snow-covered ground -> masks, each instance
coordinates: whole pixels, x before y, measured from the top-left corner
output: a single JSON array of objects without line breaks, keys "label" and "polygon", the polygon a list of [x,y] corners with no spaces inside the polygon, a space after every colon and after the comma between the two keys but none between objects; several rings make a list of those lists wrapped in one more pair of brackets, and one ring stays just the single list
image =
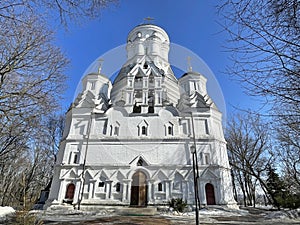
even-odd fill
[{"label": "snow-covered ground", "polygon": [[[211,207],[207,208],[204,208],[199,211],[199,220],[208,224],[218,224],[222,221],[234,221],[238,223],[245,224],[241,222],[251,222],[251,224],[271,224],[275,225],[280,224],[287,224],[286,222],[290,220],[289,224],[300,224],[300,210],[291,210],[273,211],[262,208],[247,208],[239,210],[219,207]],[[34,215],[38,218],[44,221],[53,221],[66,222],[69,224],[74,221],[90,221],[109,217],[112,222],[115,218],[119,218],[117,207],[105,207],[107,208],[88,210],[86,211],[82,210],[78,210],[71,208],[60,208],[49,210],[33,210],[28,213]],[[193,224],[195,217],[195,212],[192,211],[181,213],[176,212],[167,208],[160,208],[157,215],[154,217],[161,217],[166,218],[173,222],[172,224]],[[0,219],[2,216],[2,219],[15,212],[11,207],[0,207]],[[280,221],[284,222],[286,223],[281,223]]]},{"label": "snow-covered ground", "polygon": [[15,213],[15,210],[11,207],[6,206],[4,207],[0,207],[0,221],[3,221],[7,219],[7,217]]},{"label": "snow-covered ground", "polygon": [[296,210],[285,210],[269,212],[265,217],[267,219],[299,219],[300,217],[300,209]]},{"label": "snow-covered ground", "polygon": [[[256,208],[252,210],[248,209],[242,209],[238,210],[234,209],[218,207],[210,207],[199,210],[199,218],[203,221],[210,222],[217,221],[218,218],[232,218],[249,219],[253,219],[254,217],[262,221],[266,220],[267,221],[292,220],[296,220],[300,221],[299,217],[300,211],[295,210],[277,211],[271,211],[264,209],[258,209]],[[58,221],[69,221],[76,220],[78,221],[91,220],[103,217],[111,217],[118,216],[118,211],[113,208],[109,207],[96,210],[83,211],[79,210],[75,210],[71,208],[67,209],[60,209],[41,211],[31,211],[32,214],[34,214],[43,220]],[[158,210],[158,216],[169,218],[173,220],[179,219],[184,219],[193,221],[195,217],[195,213],[196,212],[192,211],[181,213],[171,210],[167,208],[162,208]]]}]

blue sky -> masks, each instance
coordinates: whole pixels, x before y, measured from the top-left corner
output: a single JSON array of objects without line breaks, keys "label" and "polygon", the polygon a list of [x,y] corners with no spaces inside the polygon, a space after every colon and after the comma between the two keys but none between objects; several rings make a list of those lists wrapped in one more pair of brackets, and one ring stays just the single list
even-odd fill
[{"label": "blue sky", "polygon": [[57,42],[71,61],[71,65],[66,72],[69,78],[68,83],[62,104],[62,110],[65,111],[73,99],[76,88],[83,74],[90,64],[101,55],[110,50],[126,43],[127,36],[131,29],[140,24],[144,23],[144,18],[149,17],[154,18],[153,24],[157,25],[165,29],[169,36],[171,42],[187,48],[202,58],[213,72],[222,90],[225,99],[227,115],[234,110],[233,106],[240,108],[248,108],[253,102],[248,96],[244,95],[240,84],[231,81],[228,75],[224,74],[226,66],[230,65],[229,54],[225,51],[226,41],[226,33],[219,33],[222,29],[218,24],[219,19],[217,13],[214,1],[206,0],[189,0],[185,1],[181,0],[154,0],[150,1],[142,0],[130,0],[126,1],[120,0],[119,4],[103,10],[100,19],[85,23],[83,25],[70,27],[69,32],[59,31]]}]

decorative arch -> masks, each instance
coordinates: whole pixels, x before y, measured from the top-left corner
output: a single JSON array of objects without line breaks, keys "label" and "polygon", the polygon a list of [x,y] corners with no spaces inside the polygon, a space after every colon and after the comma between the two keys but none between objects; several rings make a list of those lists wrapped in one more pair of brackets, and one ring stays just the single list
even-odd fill
[{"label": "decorative arch", "polygon": [[174,176],[173,189],[178,191],[182,191],[182,183],[184,179],[182,175],[178,172],[176,172]]},{"label": "decorative arch", "polygon": [[151,175],[150,171],[144,167],[137,167],[127,173],[127,179],[131,179],[134,173],[139,172],[137,171],[142,171],[146,176],[147,179],[150,179]]},{"label": "decorative arch", "polygon": [[85,175],[85,179],[88,180],[92,180],[93,179],[93,175],[91,171],[90,170],[86,170]]},{"label": "decorative arch", "polygon": [[131,192],[130,205],[135,206],[146,206],[148,201],[147,196],[148,189],[147,182],[147,176],[143,171],[139,170],[132,175]]},{"label": "decorative arch", "polygon": [[110,176],[110,180],[116,180],[121,181],[126,178],[124,174],[119,170],[117,170]]},{"label": "decorative arch", "polygon": [[110,107],[106,112],[106,115],[109,117],[113,117],[117,116],[117,113],[121,113],[123,115],[121,116],[127,117],[129,115],[125,108],[121,107],[115,107],[114,106]]},{"label": "decorative arch", "polygon": [[150,165],[150,162],[141,154],[137,156],[128,164],[135,166],[144,166],[142,167]]},{"label": "decorative arch", "polygon": [[103,169],[102,169],[99,174],[99,177],[102,177],[106,179],[109,179],[109,177],[105,170]]},{"label": "decorative arch", "polygon": [[153,177],[151,178],[156,180],[157,179],[161,181],[168,179],[168,176],[160,169],[152,176]]}]

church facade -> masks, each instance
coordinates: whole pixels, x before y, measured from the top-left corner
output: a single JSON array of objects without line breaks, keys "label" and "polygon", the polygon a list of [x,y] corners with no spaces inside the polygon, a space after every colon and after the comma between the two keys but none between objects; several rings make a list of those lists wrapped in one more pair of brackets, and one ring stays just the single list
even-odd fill
[{"label": "church facade", "polygon": [[225,140],[222,129],[222,115],[208,94],[206,88],[206,78],[197,72],[189,71],[177,79],[173,72],[168,60],[170,42],[167,33],[160,27],[150,24],[145,24],[135,27],[129,34],[127,40],[127,60],[112,83],[101,71],[87,74],[82,80],[82,90],[66,114],[66,124],[58,155],[47,206],[66,204],[95,206],[100,205],[129,205],[136,206],[159,205],[167,204],[171,198],[182,198],[189,204],[195,204],[193,162],[191,149],[194,149],[198,164],[198,183],[200,203],[204,205],[234,205],[230,172]]}]

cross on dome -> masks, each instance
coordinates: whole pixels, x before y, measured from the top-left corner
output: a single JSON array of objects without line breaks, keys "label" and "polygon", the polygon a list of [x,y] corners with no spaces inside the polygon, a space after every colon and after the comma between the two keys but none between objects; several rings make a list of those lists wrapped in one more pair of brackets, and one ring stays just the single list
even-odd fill
[{"label": "cross on dome", "polygon": [[144,21],[148,21],[146,22],[150,23],[155,20],[154,19],[154,18],[147,16],[149,17],[144,18]]}]

